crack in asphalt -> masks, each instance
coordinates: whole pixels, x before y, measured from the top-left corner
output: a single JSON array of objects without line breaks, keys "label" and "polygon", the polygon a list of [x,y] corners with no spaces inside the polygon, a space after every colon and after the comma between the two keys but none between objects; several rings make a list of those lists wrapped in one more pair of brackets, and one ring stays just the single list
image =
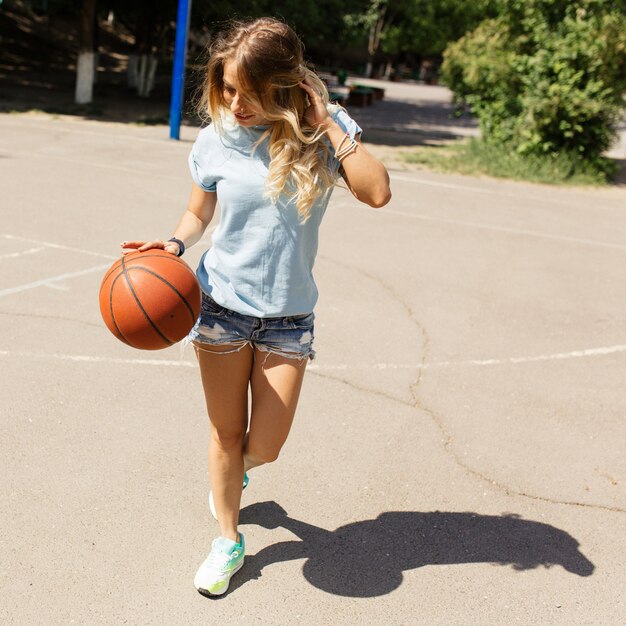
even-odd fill
[{"label": "crack in asphalt", "polygon": [[475,478],[489,484],[491,488],[496,488],[509,496],[519,496],[552,504],[566,505],[605,510],[613,512],[626,513],[626,510],[618,507],[612,507],[604,505],[561,500],[535,495],[517,490],[503,483],[496,481],[467,465],[458,455],[452,447],[453,439],[445,426],[443,419],[432,410],[422,404],[418,399],[416,403],[409,402],[381,391],[361,386],[350,381],[336,376],[321,373],[317,371],[309,371],[306,376],[314,376],[340,383],[359,391],[379,396],[415,410],[420,411],[428,415],[444,437],[444,449],[458,466]]},{"label": "crack in asphalt", "polygon": [[0,316],[15,316],[20,317],[42,319],[71,322],[91,327],[102,328],[102,324],[74,318],[67,317],[32,313],[15,312],[5,311],[0,311]]},{"label": "crack in asphalt", "polygon": [[343,378],[311,371],[311,375],[339,382],[360,391],[380,396],[427,414],[444,437],[444,449],[456,464],[471,476],[503,492],[509,496],[513,495],[547,503],[603,510],[621,513],[626,513],[626,509],[598,504],[585,503],[577,501],[560,500],[520,491],[493,479],[471,467],[459,457],[453,446],[454,442],[453,438],[446,426],[445,419],[433,410],[426,406],[419,396],[418,388],[422,381],[430,342],[426,329],[419,321],[411,308],[396,291],[386,284],[378,277],[362,269],[327,256],[318,255],[321,259],[355,272],[371,280],[388,292],[391,296],[406,312],[409,318],[418,329],[422,338],[422,359],[416,366],[418,373],[416,380],[410,385],[409,389],[413,402],[408,402],[384,392],[367,387],[363,387]]}]

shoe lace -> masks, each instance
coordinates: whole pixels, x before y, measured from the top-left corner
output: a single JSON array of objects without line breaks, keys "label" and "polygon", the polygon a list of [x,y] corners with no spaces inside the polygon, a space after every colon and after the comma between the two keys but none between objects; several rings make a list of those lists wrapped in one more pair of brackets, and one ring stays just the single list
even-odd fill
[{"label": "shoe lace", "polygon": [[207,565],[210,567],[214,567],[222,569],[228,564],[232,557],[232,555],[216,550],[212,550],[207,560]]}]

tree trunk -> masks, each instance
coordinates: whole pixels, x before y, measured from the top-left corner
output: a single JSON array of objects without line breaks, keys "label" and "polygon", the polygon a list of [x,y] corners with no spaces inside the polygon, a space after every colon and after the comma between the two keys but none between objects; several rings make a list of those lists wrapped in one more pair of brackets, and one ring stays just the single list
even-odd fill
[{"label": "tree trunk", "polygon": [[154,82],[157,60],[154,43],[155,31],[155,17],[149,3],[141,3],[142,12],[136,25],[135,36],[135,50],[136,60],[129,58],[129,86],[135,88],[138,96],[149,98]]},{"label": "tree trunk", "polygon": [[368,56],[366,74],[367,78],[372,76],[373,64],[376,54],[380,46],[381,35],[385,24],[385,15],[387,11],[387,5],[385,4],[379,8],[379,13],[375,22],[370,27],[368,42]]},{"label": "tree trunk", "polygon": [[96,65],[96,4],[97,0],[83,0],[83,6],[81,24],[81,41],[77,64],[77,74],[75,96],[75,102],[79,104],[84,104],[92,102],[93,96],[93,88]]},{"label": "tree trunk", "polygon": [[128,58],[127,77],[127,84],[130,89],[136,89],[138,84],[139,64],[139,55],[135,53],[131,53]]},{"label": "tree trunk", "polygon": [[144,54],[140,56],[137,86],[137,94],[141,97],[149,97],[154,85],[155,75],[158,61],[156,56],[153,54]]}]

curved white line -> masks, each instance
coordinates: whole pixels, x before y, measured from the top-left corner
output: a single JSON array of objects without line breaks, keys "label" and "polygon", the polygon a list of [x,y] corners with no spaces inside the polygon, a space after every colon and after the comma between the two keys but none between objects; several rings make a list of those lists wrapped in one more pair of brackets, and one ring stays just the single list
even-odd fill
[{"label": "curved white line", "polygon": [[481,366],[513,364],[560,360],[596,356],[601,356],[619,353],[626,352],[626,345],[616,345],[614,346],[572,351],[542,355],[504,358],[505,359],[489,359],[477,360],[457,361],[437,362],[430,364],[424,364],[421,369],[429,369],[459,366]]},{"label": "curved white line", "polygon": [[[426,186],[490,195],[520,199],[521,194],[508,191],[495,189],[487,187],[481,187],[451,183],[447,183],[414,177],[399,175],[392,171],[390,174],[391,180]],[[565,206],[570,206],[571,202],[564,198],[556,198],[524,194],[523,198],[528,200]],[[619,206],[613,207],[594,204],[593,209],[612,210],[620,210]],[[502,179],[501,184],[507,182]],[[539,183],[527,183],[536,185]],[[560,188],[554,187],[555,191]]]},{"label": "curved white line", "polygon": [[626,244],[621,244],[581,238],[569,237],[544,233],[540,231],[536,231],[500,226],[494,226],[473,222],[443,218],[419,214],[415,214],[389,209],[379,209],[381,214],[387,213],[413,219],[435,222],[467,227],[496,232],[500,232],[524,236],[528,236],[576,244],[588,245],[621,250],[626,250]]},{"label": "curved white line", "polygon": [[[315,371],[344,371],[360,369],[380,370],[389,369],[397,370],[402,369],[432,369],[462,366],[480,366],[503,365],[559,360],[607,355],[626,352],[626,345],[616,345],[614,346],[543,355],[497,359],[470,360],[464,361],[449,361],[420,364],[375,363],[367,365],[331,364],[327,365],[309,364],[308,368]],[[0,356],[64,360],[78,362],[160,366],[188,367],[193,368],[197,367],[197,363],[183,360],[102,357],[86,355],[75,355],[59,353],[51,353],[20,351],[0,350]]]},{"label": "curved white line", "polygon": [[146,359],[130,359],[110,357],[101,357],[85,355],[74,355],[59,353],[44,353],[24,351],[14,351],[0,350],[0,356],[63,360],[76,362],[97,363],[120,364],[160,366],[197,367],[196,363],[182,360],[178,361],[172,360]]}]

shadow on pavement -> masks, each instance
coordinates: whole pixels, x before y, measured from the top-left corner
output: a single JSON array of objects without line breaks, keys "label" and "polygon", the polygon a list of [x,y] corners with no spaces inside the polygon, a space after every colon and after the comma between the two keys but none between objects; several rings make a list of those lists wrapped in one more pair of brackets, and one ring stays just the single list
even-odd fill
[{"label": "shadow on pavement", "polygon": [[84,105],[74,103],[74,77],[56,78],[48,83],[37,81],[21,82],[15,79],[14,84],[4,84],[0,98],[0,113],[44,112],[53,115],[65,115],[87,120],[109,122],[130,123],[154,125],[167,125],[169,116],[169,86],[158,84],[151,99],[139,98],[124,85],[107,82],[103,79],[95,88],[95,95],[92,103]]},{"label": "shadow on pavement", "polygon": [[256,524],[268,529],[281,527],[293,532],[300,540],[276,543],[247,558],[245,566],[231,584],[233,590],[250,580],[261,576],[263,569],[273,563],[306,558],[303,568],[304,577],[315,587],[332,594],[353,597],[373,597],[389,593],[402,584],[403,571],[429,565],[473,563],[489,563],[512,566],[516,571],[559,565],[572,574],[584,577],[592,575],[595,567],[578,549],[579,543],[566,532],[547,524],[523,519],[513,514],[494,516],[465,512],[386,512],[373,519],[355,522],[331,531],[291,518],[277,503],[269,501],[250,505],[241,511],[240,520],[241,524]]},{"label": "shadow on pavement", "polygon": [[446,142],[461,138],[478,134],[477,120],[466,112],[457,116],[457,107],[452,102],[419,100],[407,101],[384,100],[366,108],[350,108],[349,113],[365,130],[364,141],[375,144],[400,145],[415,145]]}]

